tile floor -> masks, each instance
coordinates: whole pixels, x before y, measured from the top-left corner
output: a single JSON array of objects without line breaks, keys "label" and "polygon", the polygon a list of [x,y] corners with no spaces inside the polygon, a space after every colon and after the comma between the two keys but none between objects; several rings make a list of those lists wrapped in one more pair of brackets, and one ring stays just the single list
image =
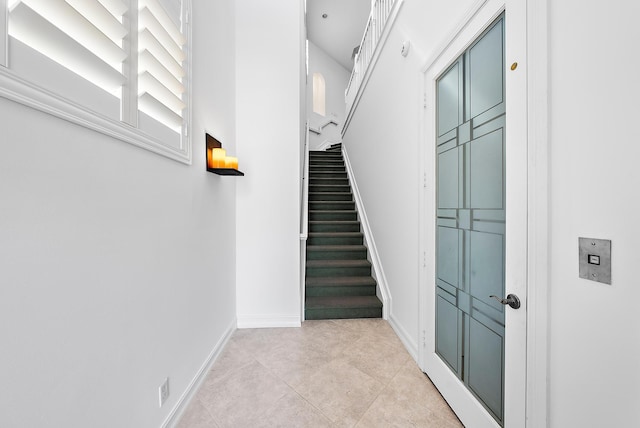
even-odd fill
[{"label": "tile floor", "polygon": [[433,427],[444,428],[463,427],[430,381],[419,369],[387,322],[380,319],[348,320],[305,321],[301,328],[274,329],[245,329],[236,331],[178,424],[178,428],[329,427]]}]

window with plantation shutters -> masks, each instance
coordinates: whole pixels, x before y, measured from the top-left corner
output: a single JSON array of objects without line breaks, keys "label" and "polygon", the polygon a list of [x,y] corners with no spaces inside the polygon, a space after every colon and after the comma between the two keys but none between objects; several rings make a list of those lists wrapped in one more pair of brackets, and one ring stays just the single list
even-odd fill
[{"label": "window with plantation shutters", "polygon": [[188,34],[189,0],[0,0],[0,95],[48,112],[183,162],[190,162],[191,151],[188,137]]},{"label": "window with plantation shutters", "polygon": [[[158,0],[138,0],[138,103],[140,126],[152,132],[147,117],[151,118],[172,130],[179,136],[182,130],[183,122],[183,112],[186,107],[183,97],[185,90],[183,82],[185,71],[183,64],[186,58],[183,48],[186,40],[179,26],[179,22],[175,22],[169,13]],[[168,134],[165,138],[170,139]]]}]

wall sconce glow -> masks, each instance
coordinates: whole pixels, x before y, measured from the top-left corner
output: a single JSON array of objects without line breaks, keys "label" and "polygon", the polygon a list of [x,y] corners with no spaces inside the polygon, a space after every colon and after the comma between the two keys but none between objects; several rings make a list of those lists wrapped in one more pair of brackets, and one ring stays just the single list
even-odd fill
[{"label": "wall sconce glow", "polygon": [[217,139],[206,133],[206,149],[207,171],[220,175],[244,176],[244,173],[238,170],[238,157],[226,156],[226,150],[222,148],[222,144]]}]

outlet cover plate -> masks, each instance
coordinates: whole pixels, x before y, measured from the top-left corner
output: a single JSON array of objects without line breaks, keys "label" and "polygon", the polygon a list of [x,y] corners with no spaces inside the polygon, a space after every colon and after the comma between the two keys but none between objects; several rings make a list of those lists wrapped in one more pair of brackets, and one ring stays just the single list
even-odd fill
[{"label": "outlet cover plate", "polygon": [[159,407],[162,407],[164,403],[165,403],[169,396],[169,378],[165,378],[164,382],[162,384],[159,388]]}]

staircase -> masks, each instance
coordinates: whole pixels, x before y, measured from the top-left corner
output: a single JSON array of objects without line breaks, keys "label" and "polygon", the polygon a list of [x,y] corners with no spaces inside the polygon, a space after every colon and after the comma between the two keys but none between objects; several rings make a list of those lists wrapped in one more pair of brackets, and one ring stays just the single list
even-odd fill
[{"label": "staircase", "polygon": [[363,243],[363,235],[361,231],[341,151],[341,144],[335,144],[325,151],[310,151],[309,156],[309,232],[307,241],[305,319],[372,318],[382,318],[382,304],[376,295],[376,282],[371,275],[371,264],[367,259],[367,250]]}]

